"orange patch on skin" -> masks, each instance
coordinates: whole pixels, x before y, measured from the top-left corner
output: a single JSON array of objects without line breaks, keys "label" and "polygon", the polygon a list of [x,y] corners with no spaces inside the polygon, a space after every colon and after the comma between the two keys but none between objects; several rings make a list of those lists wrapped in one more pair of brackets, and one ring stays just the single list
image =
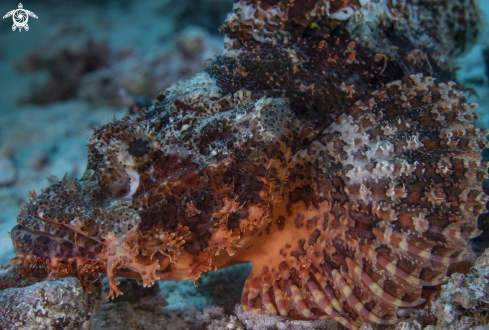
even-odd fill
[{"label": "orange patch on skin", "polygon": [[213,214],[213,217],[219,219],[219,222],[215,225],[221,227],[226,226],[229,215],[235,212],[243,207],[243,205],[239,205],[239,204],[235,202],[237,198],[237,197],[233,200],[230,199],[229,196],[226,196],[223,201],[224,204],[222,208],[219,212]]},{"label": "orange patch on skin", "polygon": [[209,251],[214,250],[214,255],[219,255],[224,248],[230,256],[233,256],[235,253],[235,248],[240,248],[241,246],[238,242],[240,235],[233,236],[232,230],[227,230],[222,227],[220,229],[215,231],[209,241],[209,247],[204,249],[205,252]]}]

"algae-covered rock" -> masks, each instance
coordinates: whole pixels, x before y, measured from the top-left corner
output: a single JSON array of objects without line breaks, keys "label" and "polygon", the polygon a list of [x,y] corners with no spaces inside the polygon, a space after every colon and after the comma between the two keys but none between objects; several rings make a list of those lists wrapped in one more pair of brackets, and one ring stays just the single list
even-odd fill
[{"label": "algae-covered rock", "polygon": [[[335,330],[341,330],[346,329],[339,323],[334,321],[328,320],[307,321],[303,320],[292,320],[286,317],[276,315],[266,314],[259,315],[249,311],[245,311],[241,305],[237,305],[235,311],[238,318],[246,327],[246,329],[253,330],[310,330],[314,329]],[[371,329],[360,329],[363,330],[372,330]]]},{"label": "algae-covered rock", "polygon": [[488,324],[489,302],[489,250],[486,250],[478,260],[470,273],[466,275],[458,273],[452,275],[447,284],[443,285],[439,296],[432,308],[432,312],[436,315],[438,321],[435,329],[454,330],[465,330],[474,329],[478,326],[484,326]]},{"label": "algae-covered rock", "polygon": [[69,277],[61,279],[43,281],[35,284],[25,279],[12,268],[0,271],[0,282],[4,287],[8,285],[10,287],[0,291],[0,329],[19,330],[25,330],[34,329],[38,330],[59,329],[67,330],[72,329],[88,329],[91,318],[98,312],[101,302],[101,293],[99,281],[92,282],[85,290],[76,278]]}]

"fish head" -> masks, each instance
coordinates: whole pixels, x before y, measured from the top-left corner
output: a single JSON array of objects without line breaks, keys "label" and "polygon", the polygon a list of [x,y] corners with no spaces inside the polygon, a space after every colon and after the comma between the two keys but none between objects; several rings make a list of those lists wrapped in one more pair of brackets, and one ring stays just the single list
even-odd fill
[{"label": "fish head", "polygon": [[108,273],[112,296],[119,293],[114,276],[127,276],[142,279],[144,285],[150,285],[156,280],[174,280],[197,279],[201,273],[229,264],[235,252],[248,243],[267,222],[274,203],[279,200],[286,173],[283,165],[290,152],[287,136],[290,122],[288,99],[282,98],[265,98],[243,101],[236,94],[209,100],[204,107],[190,96],[182,103],[184,92],[166,103],[160,102],[145,110],[136,118],[125,117],[97,128],[89,140],[87,168],[82,178],[56,180],[38,196],[33,197],[22,209],[11,235],[19,259],[40,258],[49,262],[51,271],[59,271],[59,265],[74,264],[70,269],[79,274],[81,269]]}]

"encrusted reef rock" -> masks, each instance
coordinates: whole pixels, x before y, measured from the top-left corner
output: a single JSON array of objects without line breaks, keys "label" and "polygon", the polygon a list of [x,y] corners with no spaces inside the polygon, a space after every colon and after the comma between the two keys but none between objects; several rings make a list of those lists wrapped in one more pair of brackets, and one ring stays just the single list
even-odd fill
[{"label": "encrusted reef rock", "polygon": [[91,329],[96,330],[137,330],[141,329],[150,330],[160,330],[164,329],[181,330],[193,329],[226,330],[246,330],[245,326],[238,320],[236,316],[227,314],[222,307],[207,306],[201,312],[194,308],[184,311],[172,311],[156,303],[144,306],[133,306],[127,302],[121,302],[113,304],[109,303],[102,306],[100,313],[92,320]]},{"label": "encrusted reef rock", "polygon": [[328,0],[262,1],[237,1],[224,26],[226,51],[190,80],[176,83],[158,95],[155,104],[139,112],[137,118],[126,117],[97,128],[89,141],[87,170],[81,179],[52,179],[52,184],[23,207],[11,235],[18,256],[11,261],[12,267],[30,267],[32,262],[59,276],[76,275],[84,284],[91,275],[106,272],[111,299],[123,293],[115,276],[134,277],[149,287],[159,280],[197,280],[203,273],[246,262],[254,266],[245,284],[241,301],[243,311],[259,315],[274,315],[287,327],[294,322],[322,322],[353,329],[388,326],[417,327],[405,318],[427,309],[426,299],[445,282],[449,267],[468,258],[467,241],[480,234],[476,219],[485,212],[488,198],[481,185],[489,178],[481,151],[488,147],[487,133],[474,127],[476,104],[467,104],[461,89],[454,81],[449,59],[468,48],[480,27],[475,1]]},{"label": "encrusted reef rock", "polygon": [[457,273],[452,275],[447,284],[443,285],[439,297],[434,304],[431,311],[436,315],[438,321],[436,325],[436,329],[456,330],[467,330],[476,328],[478,326],[484,326],[489,325],[489,320],[487,316],[489,312],[489,250],[486,250],[482,256],[477,261],[471,272],[466,275]]},{"label": "encrusted reef rock", "polygon": [[81,329],[88,329],[92,318],[98,313],[102,302],[100,281],[94,281],[84,288],[76,278],[70,277],[58,279],[46,280],[38,283],[34,282],[46,277],[35,271],[26,277],[18,273],[15,268],[11,267],[5,270],[0,271],[0,329],[19,330],[30,330],[39,329],[43,330],[58,329],[70,330]]},{"label": "encrusted reef rock", "polygon": [[235,312],[240,321],[246,326],[246,329],[261,330],[298,330],[315,329],[338,330],[346,329],[339,323],[331,320],[318,320],[314,321],[296,320],[292,320],[286,317],[271,314],[265,315],[259,315],[250,311],[245,311],[241,305],[237,305]]}]

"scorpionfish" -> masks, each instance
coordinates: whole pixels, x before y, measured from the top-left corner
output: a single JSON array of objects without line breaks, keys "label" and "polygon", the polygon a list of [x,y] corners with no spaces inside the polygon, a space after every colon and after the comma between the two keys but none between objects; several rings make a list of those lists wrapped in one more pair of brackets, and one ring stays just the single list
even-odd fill
[{"label": "scorpionfish", "polygon": [[446,1],[356,0],[237,0],[223,27],[225,51],[192,79],[176,83],[157,96],[154,105],[140,111],[136,118],[126,117],[96,128],[89,140],[87,169],[82,178],[57,180],[23,207],[11,236],[18,255],[10,262],[15,265],[38,264],[60,275],[107,273],[112,298],[120,294],[115,276],[133,277],[148,286],[159,280],[197,280],[203,273],[246,262],[254,264],[243,290],[241,303],[244,309],[259,314],[274,314],[298,320],[334,320],[353,330],[367,323],[386,325],[397,323],[399,310],[423,305],[423,288],[436,286],[446,281],[448,267],[466,258],[468,240],[481,234],[476,223],[488,200],[481,185],[488,176],[481,151],[489,145],[484,132],[474,126],[476,104],[467,104],[455,82],[450,59],[466,50],[481,28],[474,0]]}]

